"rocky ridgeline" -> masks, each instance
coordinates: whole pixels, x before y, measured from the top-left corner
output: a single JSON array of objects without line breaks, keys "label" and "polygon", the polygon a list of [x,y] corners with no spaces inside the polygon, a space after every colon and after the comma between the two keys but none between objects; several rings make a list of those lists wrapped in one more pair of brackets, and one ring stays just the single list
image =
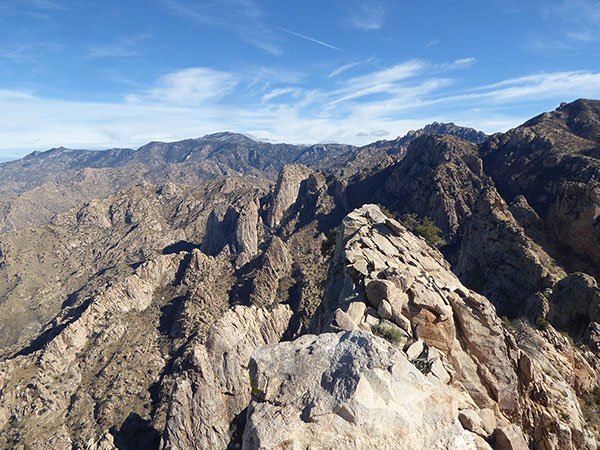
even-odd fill
[{"label": "rocky ridgeline", "polygon": [[[95,280],[52,320],[38,337],[19,350],[6,349],[0,369],[0,429],[0,448],[80,448],[84,449],[143,448],[225,448],[233,441],[240,442],[251,392],[247,369],[250,356],[257,347],[280,341],[284,333],[295,333],[304,314],[309,317],[317,306],[302,301],[314,291],[319,279],[312,271],[326,272],[326,262],[314,242],[315,220],[300,228],[298,212],[308,205],[324,214],[330,206],[326,196],[323,180],[304,166],[294,165],[285,169],[287,174],[266,199],[258,187],[249,190],[242,180],[229,179],[198,190],[168,184],[160,188],[135,188],[142,194],[134,202],[126,192],[109,201],[96,201],[55,219],[53,226],[77,224],[77,232],[87,237],[122,230],[127,239],[117,238],[110,250],[126,257],[149,246],[148,260],[107,280]],[[291,330],[292,308],[278,305],[289,294],[281,288],[282,281],[295,286],[295,324]],[[13,247],[3,246],[6,268],[16,264]],[[265,223],[268,217],[293,230],[293,236]],[[206,419],[206,427],[198,432],[197,413]],[[204,197],[203,189],[210,192],[210,198]],[[160,256],[154,247],[165,250]]]},{"label": "rocky ridgeline", "polygon": [[187,359],[182,363],[186,370],[176,379],[170,400],[161,449],[194,449],[199,448],[226,449],[232,439],[244,431],[235,427],[244,424],[246,411],[251,395],[251,387],[248,376],[248,365],[252,354],[257,348],[278,342],[287,329],[292,313],[289,307],[281,305],[270,312],[254,307],[236,306],[210,327],[204,344],[199,343],[194,346]]},{"label": "rocky ridgeline", "polygon": [[[345,217],[339,229],[335,253],[322,307],[323,330],[347,330],[338,336],[305,337],[297,343],[286,343],[258,350],[254,371],[256,394],[248,418],[251,428],[247,428],[245,436],[249,448],[274,448],[290,441],[299,446],[317,443],[316,447],[341,446],[359,428],[362,448],[380,448],[378,427],[386,428],[389,448],[488,448],[528,448],[529,442],[536,448],[595,448],[594,439],[586,428],[574,390],[559,374],[551,381],[542,374],[552,367],[539,351],[528,353],[502,325],[491,302],[463,286],[441,255],[372,205],[367,205]],[[403,403],[402,386],[416,369],[419,369],[420,396]],[[276,439],[278,424],[263,420],[268,411],[278,413],[272,417],[282,417],[289,432]],[[327,373],[335,373],[337,378],[326,385],[316,386],[312,379],[328,380]],[[434,420],[443,398],[446,416],[444,420]],[[393,344],[387,344],[358,330],[383,336]],[[364,349],[353,352],[346,349],[362,341]],[[342,430],[337,438],[326,431],[331,428]],[[545,392],[528,398],[524,392]],[[305,391],[291,386],[308,386],[308,396]],[[291,378],[296,384],[289,386],[283,381]],[[366,362],[371,351],[374,359]],[[548,350],[557,359],[556,350]]]},{"label": "rocky ridgeline", "polygon": [[[403,353],[382,339],[361,330],[348,332],[306,335],[292,342],[285,342],[259,348],[252,357],[250,371],[252,386],[252,401],[248,410],[248,420],[244,433],[244,449],[313,448],[400,449],[466,449],[489,448],[482,438],[464,429],[458,419],[459,407],[468,405],[467,398],[435,379],[428,378],[409,362]],[[465,410],[473,412],[473,428],[483,434],[492,433],[496,419],[490,409],[483,415],[485,422],[472,410]]]},{"label": "rocky ridgeline", "polygon": [[[22,426],[22,441],[33,443],[35,448],[65,448],[75,445],[70,435],[66,418],[67,412],[77,406],[76,396],[90,370],[84,364],[81,355],[91,345],[109,348],[112,343],[127,339],[128,329],[127,314],[142,314],[152,303],[154,292],[160,287],[173,281],[177,273],[183,255],[165,255],[141,265],[133,275],[115,284],[107,286],[75,316],[67,314],[54,324],[54,336],[46,346],[37,350],[33,349],[1,362],[0,369],[1,394],[0,399],[0,429],[10,424]],[[134,392],[146,382],[145,377],[137,372],[134,385],[129,388]],[[145,353],[148,349],[138,348],[137,353]],[[148,360],[148,368],[154,364]],[[10,447],[5,440],[2,445]],[[97,409],[94,414],[100,415]]]}]

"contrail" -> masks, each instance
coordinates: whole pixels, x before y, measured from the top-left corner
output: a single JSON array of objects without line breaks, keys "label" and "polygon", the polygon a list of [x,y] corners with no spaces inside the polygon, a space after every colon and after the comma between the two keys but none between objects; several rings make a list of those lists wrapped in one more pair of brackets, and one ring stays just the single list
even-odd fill
[{"label": "contrail", "polygon": [[277,27],[277,29],[286,33],[305,39],[321,45],[338,51],[342,51],[342,49],[332,45],[316,39],[309,37],[305,35],[288,30],[283,28]]}]

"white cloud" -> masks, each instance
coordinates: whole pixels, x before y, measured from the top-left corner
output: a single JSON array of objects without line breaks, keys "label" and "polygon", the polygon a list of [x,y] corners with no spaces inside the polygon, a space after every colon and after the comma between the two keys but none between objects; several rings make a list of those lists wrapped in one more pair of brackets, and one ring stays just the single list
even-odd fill
[{"label": "white cloud", "polygon": [[122,45],[100,45],[91,48],[88,56],[93,57],[129,57],[137,55],[138,53],[137,51]]},{"label": "white cloud", "polygon": [[354,77],[343,81],[343,87],[330,93],[337,97],[332,100],[331,105],[375,94],[388,93],[397,93],[399,89],[398,83],[422,73],[430,64],[419,60],[413,60],[397,65],[390,68],[383,69],[360,76]]},{"label": "white cloud", "polygon": [[578,97],[600,97],[600,73],[587,71],[568,71],[562,72],[546,73],[531,75],[504,80],[500,82],[472,89],[475,94],[466,94],[455,98],[478,98],[495,103],[499,103],[520,100],[563,97],[568,98],[574,95]]},{"label": "white cloud", "polygon": [[349,2],[348,7],[347,19],[351,26],[366,31],[371,31],[380,29],[383,25],[385,14],[385,8],[383,2],[379,0],[357,0]]},{"label": "white cloud", "polygon": [[20,63],[25,62],[29,62],[36,63],[40,56],[49,53],[56,53],[62,50],[62,45],[56,43],[46,42],[30,42],[26,43],[20,42],[14,42],[12,43],[6,43],[0,47],[0,59],[5,59]]},{"label": "white cloud", "polygon": [[552,24],[553,36],[537,36],[530,45],[534,48],[551,51],[557,46],[563,49],[581,44],[586,44],[600,41],[600,5],[597,0],[562,0],[560,1],[548,2],[540,11],[541,17]]},{"label": "white cloud", "polygon": [[237,77],[231,73],[218,71],[212,69],[200,67],[195,67],[167,74],[159,78],[157,86],[148,92],[148,94],[152,100],[177,105],[197,105],[205,102],[208,100],[216,100],[231,92],[238,83]]},{"label": "white cloud", "polygon": [[[467,90],[460,90],[458,80],[441,77],[438,65],[423,61],[409,61],[349,78],[335,77],[332,89],[312,89],[300,74],[291,74],[286,81],[277,82],[277,69],[260,68],[233,73],[200,67],[190,68],[167,74],[156,80],[155,86],[134,93],[121,102],[97,103],[51,99],[26,91],[0,90],[0,133],[3,138],[0,144],[0,153],[9,149],[28,151],[63,145],[78,148],[136,147],[152,140],[170,141],[198,136],[226,129],[245,133],[274,142],[309,143],[330,141],[365,144],[386,133],[394,137],[434,121],[452,121],[488,132],[503,131],[520,123],[528,117],[514,114],[515,106],[523,105],[532,110],[532,115],[557,106],[563,100],[600,96],[600,72],[578,71],[535,74],[509,79]],[[235,103],[228,101],[235,96]]]},{"label": "white cloud", "polygon": [[334,78],[351,69],[364,66],[370,63],[374,60],[374,55],[365,60],[352,62],[338,67],[334,69],[328,74],[328,78]]},{"label": "white cloud", "polygon": [[275,98],[288,94],[298,94],[303,91],[296,88],[289,87],[287,88],[280,88],[274,89],[263,96],[261,102],[265,103]]},{"label": "white cloud", "polygon": [[352,63],[346,64],[339,67],[333,70],[329,73],[328,78],[330,78],[335,77],[348,70],[360,64],[360,62],[354,62]]},{"label": "white cloud", "polygon": [[369,134],[372,136],[379,137],[383,137],[389,135],[389,133],[387,130],[377,129],[379,130],[374,130]]},{"label": "white cloud", "polygon": [[87,57],[129,57],[138,55],[140,53],[139,49],[139,45],[141,42],[151,38],[152,36],[148,34],[144,34],[131,37],[122,37],[115,43],[98,45],[91,47]]},{"label": "white cloud", "polygon": [[25,100],[34,100],[35,96],[30,92],[26,91],[8,90],[0,89],[0,100],[18,99]]},{"label": "white cloud", "polygon": [[441,66],[442,68],[452,70],[452,69],[456,69],[468,67],[476,63],[477,59],[474,57],[468,57],[466,58],[458,59],[448,64],[445,64]]}]

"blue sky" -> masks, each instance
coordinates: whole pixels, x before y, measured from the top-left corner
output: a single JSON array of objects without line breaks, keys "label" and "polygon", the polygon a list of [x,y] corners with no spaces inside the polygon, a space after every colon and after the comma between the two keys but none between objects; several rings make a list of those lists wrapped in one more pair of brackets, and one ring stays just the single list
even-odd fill
[{"label": "blue sky", "polygon": [[488,132],[504,131],[537,114],[579,97],[600,98],[600,1],[585,0],[479,0],[421,2],[374,0],[206,0],[1,0],[0,5],[0,158],[10,158],[61,145],[73,148],[137,147],[151,140],[171,141],[224,130],[241,132],[258,139],[294,143],[342,142],[360,145],[384,138],[390,139],[433,121],[452,121]]}]

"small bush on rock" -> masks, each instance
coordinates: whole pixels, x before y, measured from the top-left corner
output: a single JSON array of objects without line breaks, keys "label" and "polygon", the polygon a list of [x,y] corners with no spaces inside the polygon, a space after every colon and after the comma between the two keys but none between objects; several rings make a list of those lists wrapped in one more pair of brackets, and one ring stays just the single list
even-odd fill
[{"label": "small bush on rock", "polygon": [[432,220],[428,217],[420,218],[414,213],[401,215],[400,222],[410,231],[420,236],[431,246],[437,246],[444,243],[443,239],[441,236],[442,230],[436,226]]},{"label": "small bush on rock", "polygon": [[385,339],[389,342],[393,344],[397,344],[401,342],[404,337],[404,335],[402,331],[398,329],[383,325],[379,324],[373,326],[372,329],[373,333]]},{"label": "small bush on rock", "polygon": [[544,318],[543,317],[539,317],[536,321],[536,326],[538,329],[543,331],[548,329],[550,326],[550,322]]}]

